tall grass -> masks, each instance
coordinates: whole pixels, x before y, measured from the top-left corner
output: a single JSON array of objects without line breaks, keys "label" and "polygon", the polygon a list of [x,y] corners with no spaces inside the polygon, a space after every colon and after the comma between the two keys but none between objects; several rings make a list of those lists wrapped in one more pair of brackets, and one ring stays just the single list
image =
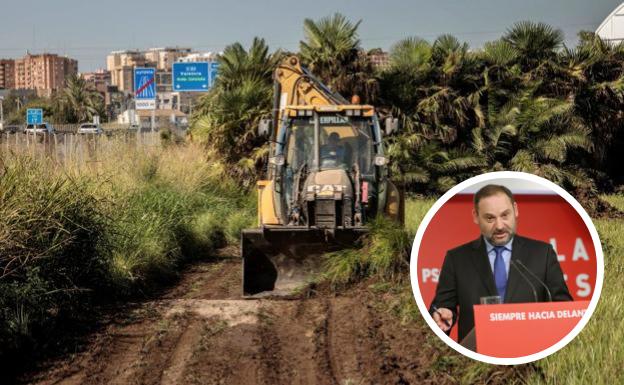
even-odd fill
[{"label": "tall grass", "polygon": [[410,199],[406,200],[406,214],[404,227],[382,217],[377,217],[369,226],[371,230],[364,241],[364,248],[342,250],[337,252],[327,254],[323,279],[327,279],[334,285],[343,285],[372,276],[378,276],[383,279],[396,283],[405,279],[409,269],[409,257],[412,244],[418,225],[434,201],[430,199],[421,200]]},{"label": "tall grass", "polygon": [[325,266],[322,278],[329,281],[333,286],[344,285],[357,281],[370,276],[378,276],[383,279],[394,282],[405,277],[405,272],[409,270],[409,250],[411,246],[411,242],[406,231],[399,225],[383,217],[378,217],[370,225],[370,232],[366,237],[363,248],[346,249],[326,254]]},{"label": "tall grass", "polygon": [[133,296],[160,285],[175,276],[188,259],[211,257],[215,249],[236,238],[234,234],[253,217],[255,201],[232,181],[223,177],[223,166],[211,160],[201,147],[193,145],[139,146],[121,141],[89,154],[88,161],[55,162],[44,156],[15,152],[0,157],[0,362],[40,349],[48,334],[60,326],[70,325],[75,315],[88,313],[93,304]]},{"label": "tall grass", "polygon": [[89,193],[88,181],[47,172],[43,163],[29,158],[18,158],[8,162],[3,162],[0,177],[0,354],[32,343],[56,322],[83,310],[92,292],[102,288],[101,284],[106,276],[107,265],[102,253],[105,248],[103,236],[107,227],[107,219],[99,209],[100,203],[97,198]]}]

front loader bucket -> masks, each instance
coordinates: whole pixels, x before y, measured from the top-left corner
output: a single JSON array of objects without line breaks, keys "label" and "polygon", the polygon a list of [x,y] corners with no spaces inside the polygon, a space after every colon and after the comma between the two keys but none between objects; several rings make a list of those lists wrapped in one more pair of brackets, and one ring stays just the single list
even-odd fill
[{"label": "front loader bucket", "polygon": [[291,294],[297,289],[308,283],[322,268],[322,254],[328,252],[356,246],[357,242],[366,232],[365,228],[325,230],[303,227],[273,227],[275,228],[254,229],[242,230],[241,253],[243,260],[243,295],[248,296],[264,295],[275,296],[283,296]]}]

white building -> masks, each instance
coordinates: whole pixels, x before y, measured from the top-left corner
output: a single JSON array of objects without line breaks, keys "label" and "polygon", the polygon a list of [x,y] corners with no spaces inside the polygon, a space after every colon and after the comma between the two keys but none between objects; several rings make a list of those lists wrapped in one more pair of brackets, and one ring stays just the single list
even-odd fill
[{"label": "white building", "polygon": [[596,34],[603,39],[617,44],[624,40],[624,3],[622,3],[603,21],[596,31]]},{"label": "white building", "polygon": [[204,62],[215,61],[219,55],[223,54],[221,53],[206,52],[204,53],[192,53],[188,55],[181,57],[177,58],[179,62]]}]

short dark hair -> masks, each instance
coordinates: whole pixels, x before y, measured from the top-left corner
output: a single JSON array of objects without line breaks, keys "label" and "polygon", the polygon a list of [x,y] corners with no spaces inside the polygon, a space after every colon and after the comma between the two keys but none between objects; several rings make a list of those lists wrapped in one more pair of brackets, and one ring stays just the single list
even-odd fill
[{"label": "short dark hair", "polygon": [[516,203],[512,193],[506,186],[492,184],[488,184],[477,191],[474,196],[474,207],[478,212],[478,205],[481,199],[498,194],[502,193],[508,196],[512,204]]}]

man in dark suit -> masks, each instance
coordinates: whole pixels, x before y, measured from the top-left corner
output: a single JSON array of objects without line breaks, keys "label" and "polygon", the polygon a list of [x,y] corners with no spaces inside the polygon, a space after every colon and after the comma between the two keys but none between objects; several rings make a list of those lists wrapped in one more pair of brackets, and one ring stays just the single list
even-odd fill
[{"label": "man in dark suit", "polygon": [[[430,311],[434,320],[441,329],[448,333],[457,320],[459,325],[458,336],[460,342],[474,328],[473,305],[479,304],[482,297],[499,296],[503,303],[513,303],[550,301],[572,301],[555,253],[550,244],[516,235],[518,208],[511,191],[507,187],[496,185],[486,185],[475,194],[472,213],[474,222],[480,227],[481,237],[447,252],[439,278],[436,294],[431,304]],[[526,266],[542,283],[525,270]],[[543,287],[542,282],[548,287],[548,291]]]}]

